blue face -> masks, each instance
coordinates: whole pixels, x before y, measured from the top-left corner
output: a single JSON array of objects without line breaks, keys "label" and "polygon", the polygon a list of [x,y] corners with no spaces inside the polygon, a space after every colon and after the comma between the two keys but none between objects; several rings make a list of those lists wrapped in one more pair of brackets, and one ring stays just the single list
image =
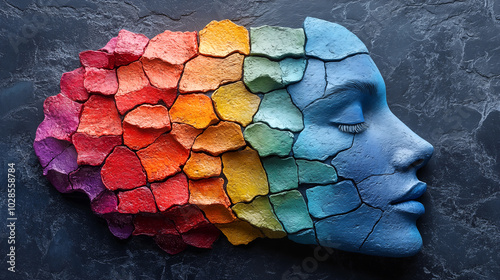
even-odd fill
[{"label": "blue face", "polygon": [[[309,211],[314,220],[314,229],[317,241],[320,245],[344,250],[369,254],[395,257],[412,256],[422,248],[422,239],[416,227],[416,219],[424,213],[424,206],[415,200],[425,192],[427,185],[416,178],[416,171],[426,164],[433,152],[433,147],[413,132],[392,113],[387,105],[385,84],[379,71],[369,55],[364,53],[355,53],[340,60],[332,61],[310,58],[302,81],[287,88],[294,102],[303,112],[304,120],[304,128],[294,143],[293,150],[295,158],[320,161],[331,164],[337,171],[340,183],[326,186],[304,186]],[[305,23],[306,35],[308,27]]]}]

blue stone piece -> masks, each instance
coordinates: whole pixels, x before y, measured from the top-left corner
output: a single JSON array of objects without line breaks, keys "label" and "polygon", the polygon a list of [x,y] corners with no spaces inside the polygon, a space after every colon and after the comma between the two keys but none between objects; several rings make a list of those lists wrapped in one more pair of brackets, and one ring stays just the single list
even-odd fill
[{"label": "blue stone piece", "polygon": [[299,160],[296,161],[298,168],[299,182],[303,184],[305,183],[310,184],[326,184],[335,183],[337,180],[337,174],[333,166],[317,161]]},{"label": "blue stone piece", "polygon": [[361,53],[369,53],[363,42],[354,34],[344,27],[338,24],[315,18],[307,17],[304,22],[304,28],[307,40],[305,49],[306,51],[306,55],[316,57],[325,61],[340,60],[351,55]]},{"label": "blue stone piece", "polygon": [[313,229],[309,229],[304,231],[303,231],[293,234],[289,234],[288,237],[291,240],[297,243],[304,244],[317,244],[317,239],[316,241],[315,233]]},{"label": "blue stone piece", "polygon": [[296,189],[298,188],[298,173],[297,166],[293,157],[283,158],[277,157],[273,157],[267,157],[262,159],[262,163],[267,175],[268,180],[269,184],[269,188],[271,193],[275,193],[287,190]]},{"label": "blue stone piece", "polygon": [[346,214],[330,217],[316,222],[315,226],[317,235],[320,245],[352,252],[359,252],[360,247],[368,236],[377,222],[380,218],[382,214],[381,210],[370,207],[363,203],[357,210]]},{"label": "blue stone piece", "polygon": [[303,77],[306,65],[306,61],[307,60],[303,59],[285,58],[287,59],[284,59],[279,62],[282,73],[282,83],[283,85],[287,85],[293,83],[299,82],[302,78]]},{"label": "blue stone piece", "polygon": [[269,198],[273,206],[276,215],[288,234],[295,233],[302,230],[312,228],[313,224],[308,211],[306,204],[302,195],[299,191],[295,190],[291,190],[272,195],[271,194]]},{"label": "blue stone piece", "polygon": [[356,188],[351,181],[346,180],[335,184],[324,186],[318,186],[313,188],[307,189],[306,194],[308,202],[308,207],[311,215],[316,218],[323,218],[329,216],[341,214],[348,212],[360,206],[362,204]]},{"label": "blue stone piece", "polygon": [[306,68],[304,76],[300,82],[291,85],[287,87],[288,92],[289,92],[294,103],[301,111],[308,105],[319,98],[323,97],[325,91],[326,83],[326,79],[325,64],[320,60],[312,59],[308,59]]},{"label": "blue stone piece", "polygon": [[288,94],[286,90],[277,90],[266,94],[261,102],[259,109],[253,120],[255,122],[262,122],[267,123],[270,127],[285,130],[289,130],[295,132],[301,131],[304,127],[301,111],[293,104],[289,94]]}]

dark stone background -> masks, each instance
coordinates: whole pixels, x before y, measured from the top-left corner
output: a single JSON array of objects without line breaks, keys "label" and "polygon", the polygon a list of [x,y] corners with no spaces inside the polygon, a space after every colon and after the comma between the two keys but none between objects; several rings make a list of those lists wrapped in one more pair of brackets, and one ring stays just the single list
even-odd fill
[{"label": "dark stone background", "polygon": [[[16,275],[7,271],[7,228],[2,226],[0,232],[0,279],[500,279],[500,213],[500,0],[407,0],[335,1],[261,0],[173,1],[35,0],[0,0],[0,151],[1,155],[0,224],[4,226],[7,217],[6,194],[7,163],[15,162],[17,183]],[[314,246],[299,245],[286,240],[259,240],[247,246],[234,247],[221,237],[212,251],[191,249],[171,257],[159,249],[150,239],[138,237],[128,241],[119,241],[109,233],[104,221],[92,215],[86,200],[80,196],[59,194],[45,179],[32,148],[36,128],[43,118],[42,104],[45,98],[58,93],[61,74],[79,67],[78,53],[83,50],[100,48],[122,28],[142,33],[151,38],[166,29],[185,31],[200,30],[212,20],[230,19],[246,27],[268,25],[299,27],[308,15],[340,23],[354,32],[365,42],[386,80],[390,108],[411,128],[435,146],[435,155],[418,176],[430,185],[422,200],[428,211],[418,222],[425,243],[422,252],[412,258],[394,259],[367,256],[335,251],[324,261],[325,251],[315,252]]]}]

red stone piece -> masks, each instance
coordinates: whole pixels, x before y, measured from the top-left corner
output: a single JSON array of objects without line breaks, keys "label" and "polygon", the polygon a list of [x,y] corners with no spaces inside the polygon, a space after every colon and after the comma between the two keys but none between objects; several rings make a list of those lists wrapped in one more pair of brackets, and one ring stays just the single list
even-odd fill
[{"label": "red stone piece", "polygon": [[118,82],[116,72],[116,70],[111,70],[95,68],[91,67],[86,69],[84,81],[84,85],[86,90],[90,93],[98,93],[104,95],[113,95],[117,92],[118,88]]},{"label": "red stone piece", "polygon": [[140,162],[135,153],[126,147],[122,146],[117,146],[106,160],[101,171],[102,180],[107,189],[112,190],[124,189],[125,190],[132,189],[146,184],[146,175],[143,170]]},{"label": "red stone piece", "polygon": [[164,182],[154,183],[151,184],[151,188],[157,204],[160,211],[165,211],[171,207],[175,205],[183,205],[187,203],[189,198],[188,182],[185,173],[180,173],[168,179]]},{"label": "red stone piece", "polygon": [[170,235],[157,235],[154,239],[157,245],[163,250],[170,254],[176,254],[181,252],[185,250],[187,246],[179,235],[174,235],[168,234]]},{"label": "red stone piece", "polygon": [[197,32],[174,32],[168,30],[158,35],[151,39],[144,53],[143,57],[150,59],[158,58],[170,64],[183,64],[196,55],[197,55],[198,51]]},{"label": "red stone piece", "polygon": [[195,206],[191,205],[185,205],[181,206],[175,206],[166,212],[164,213],[168,218],[172,219],[177,229],[180,233],[184,233],[194,228],[203,226],[209,223],[204,216],[201,210]]},{"label": "red stone piece", "polygon": [[61,93],[67,97],[74,101],[85,101],[90,97],[86,90],[84,86],[84,80],[85,68],[81,67],[69,72],[67,72],[62,75],[60,82]]},{"label": "red stone piece", "polygon": [[143,54],[147,44],[148,44],[149,40],[146,36],[128,31],[124,29],[121,29],[117,37],[116,46],[114,50],[115,60],[115,65],[119,66],[128,64],[139,59]]},{"label": "red stone piece", "polygon": [[172,129],[170,133],[185,149],[191,149],[192,146],[197,136],[203,132],[203,130],[199,129],[197,129],[191,126],[186,124],[176,123],[172,123]]},{"label": "red stone piece", "polygon": [[77,161],[79,165],[90,165],[94,166],[101,165],[104,160],[113,149],[116,146],[120,145],[122,142],[121,136],[107,136],[95,137],[87,135],[83,133],[75,133],[72,137],[72,141],[76,149],[78,156]]},{"label": "red stone piece", "polygon": [[164,215],[154,214],[140,214],[135,216],[134,221],[134,230],[133,235],[141,235],[154,236],[160,234],[167,234],[178,235],[178,233],[173,222],[165,217]]},{"label": "red stone piece", "polygon": [[198,228],[195,228],[183,234],[182,233],[182,238],[185,243],[192,246],[199,248],[212,248],[212,244],[219,238],[220,232],[215,226],[211,224],[207,224]]},{"label": "red stone piece", "polygon": [[97,137],[105,135],[122,135],[122,129],[121,120],[112,97],[106,97],[99,95],[92,95],[84,105],[84,108],[80,120],[80,124],[77,131],[88,135]]},{"label": "red stone piece", "polygon": [[124,115],[127,111],[133,108],[138,105],[143,104],[157,104],[161,100],[170,108],[174,102],[177,95],[177,88],[170,89],[166,89],[162,90],[152,86],[147,86],[136,91],[121,93],[117,93],[115,96],[116,104],[120,114]]},{"label": "red stone piece", "polygon": [[132,190],[120,192],[118,194],[119,202],[118,207],[118,211],[121,213],[136,214],[140,212],[151,213],[157,212],[155,202],[152,193],[148,187],[144,186],[144,187],[137,188]]},{"label": "red stone piece", "polygon": [[142,129],[124,122],[123,125],[123,141],[126,146],[134,150],[138,150],[144,148],[148,146],[156,140],[162,134],[168,130],[166,129]]},{"label": "red stone piece", "polygon": [[103,51],[108,53],[113,54],[116,47],[118,37],[114,37],[110,39],[110,40],[103,48],[99,49],[99,51]]},{"label": "red stone piece", "polygon": [[169,89],[174,88],[176,89],[184,67],[182,64],[170,64],[163,61],[159,59],[151,59],[141,59],[143,66],[144,71],[149,79],[152,85],[162,89]]},{"label": "red stone piece", "polygon": [[115,59],[113,54],[107,52],[101,51],[87,50],[89,51],[84,51],[79,54],[81,64],[85,67],[91,67],[100,68],[113,69],[114,67],[114,63]]}]

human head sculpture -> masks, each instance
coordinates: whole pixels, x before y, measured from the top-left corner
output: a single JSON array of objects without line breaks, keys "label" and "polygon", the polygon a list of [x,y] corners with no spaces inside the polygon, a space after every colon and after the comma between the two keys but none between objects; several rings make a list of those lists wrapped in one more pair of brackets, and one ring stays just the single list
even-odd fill
[{"label": "human head sculpture", "polygon": [[123,30],[101,50],[80,52],[81,67],[62,76],[60,94],[47,98],[44,104],[45,119],[38,128],[34,146],[45,175],[58,191],[65,193],[76,191],[85,193],[90,199],[93,212],[105,219],[111,232],[122,240],[134,235],[149,235],[164,250],[172,254],[179,253],[188,245],[209,249],[222,232],[233,245],[247,244],[258,237],[287,238],[298,243],[313,244],[366,254],[395,257],[412,256],[422,248],[422,240],[416,225],[416,219],[424,213],[424,206],[415,200],[425,192],[426,184],[417,180],[416,171],[427,163],[434,148],[413,132],[392,113],[387,104],[384,80],[361,40],[341,25],[314,18],[306,18],[302,29],[264,26],[248,30],[227,20],[209,23],[199,34],[166,31],[150,40],[143,35]]}]

